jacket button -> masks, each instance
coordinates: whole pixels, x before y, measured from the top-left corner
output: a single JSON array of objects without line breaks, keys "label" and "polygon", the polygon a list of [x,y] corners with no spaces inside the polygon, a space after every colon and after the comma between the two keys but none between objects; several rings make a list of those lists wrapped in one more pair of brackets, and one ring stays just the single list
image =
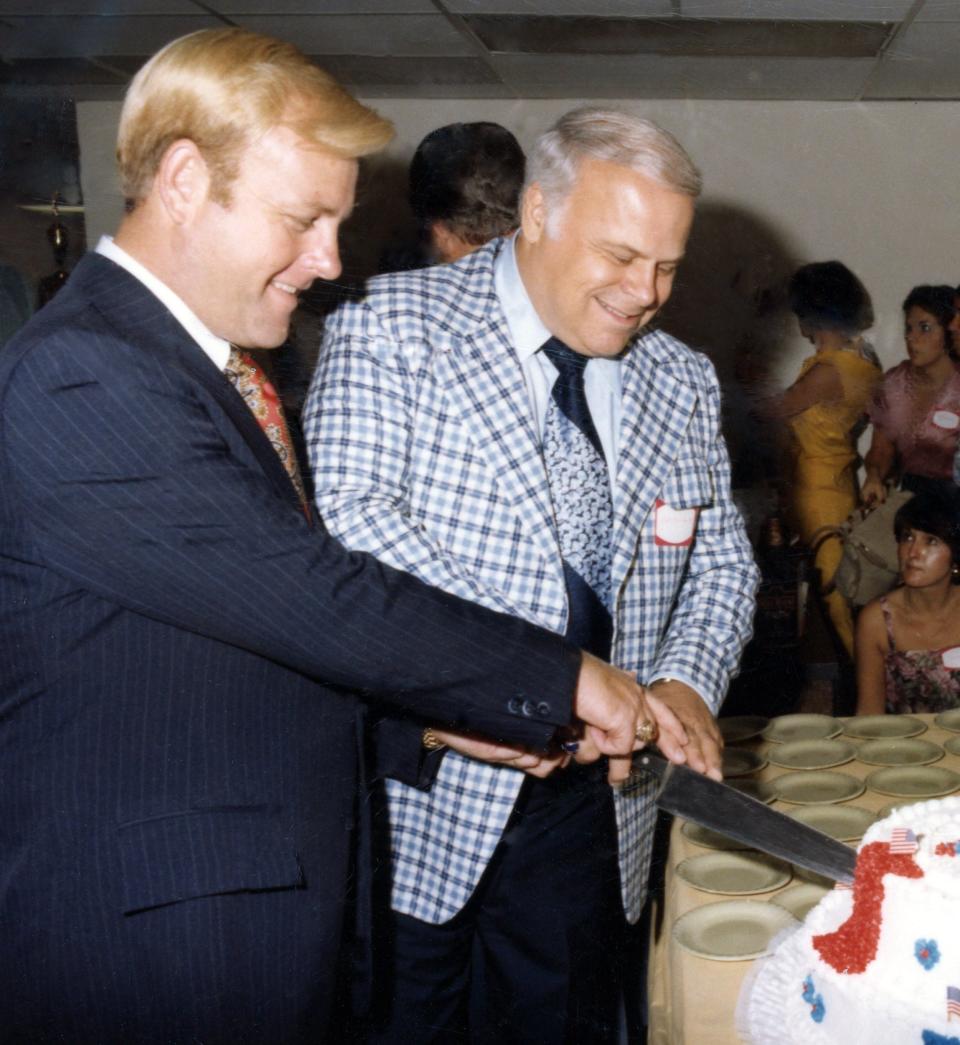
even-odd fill
[{"label": "jacket button", "polygon": [[520,700],[516,698],[511,698],[508,702],[508,709],[511,714],[521,714],[522,710],[522,705]]},{"label": "jacket button", "polygon": [[535,714],[536,706],[531,700],[524,700],[522,706],[522,712],[524,716],[531,717]]},{"label": "jacket button", "polygon": [[541,717],[547,717],[550,712],[550,705],[546,702],[541,702],[537,704],[536,710],[537,714]]}]

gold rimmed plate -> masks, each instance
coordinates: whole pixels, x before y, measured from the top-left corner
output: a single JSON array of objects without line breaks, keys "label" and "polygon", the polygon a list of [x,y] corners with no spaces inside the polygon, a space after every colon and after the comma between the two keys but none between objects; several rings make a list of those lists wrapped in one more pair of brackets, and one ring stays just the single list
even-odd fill
[{"label": "gold rimmed plate", "polygon": [[832,767],[852,761],[857,755],[856,747],[851,743],[840,739],[804,740],[788,742],[777,745],[768,754],[769,763],[783,768],[813,770]]},{"label": "gold rimmed plate", "polygon": [[717,723],[725,743],[734,744],[746,741],[760,736],[769,724],[770,720],[767,716],[749,715],[742,715],[725,718],[720,718]]},{"label": "gold rimmed plate", "polygon": [[931,766],[898,766],[876,770],[866,778],[866,784],[873,790],[885,795],[919,798],[930,798],[948,795],[960,788],[960,774],[941,767]]},{"label": "gold rimmed plate", "polygon": [[879,714],[873,715],[858,716],[848,719],[844,724],[843,731],[845,735],[859,739],[884,739],[916,736],[927,730],[926,724],[919,719],[905,715],[890,715]]},{"label": "gold rimmed plate", "polygon": [[776,895],[770,898],[769,903],[779,906],[799,920],[803,920],[812,908],[826,895],[831,891],[830,887],[822,884],[810,881],[801,881],[793,884]]},{"label": "gold rimmed plate", "polygon": [[839,735],[843,729],[843,724],[831,716],[810,713],[783,715],[773,719],[763,733],[764,738],[775,743],[782,743],[805,740],[829,739]]},{"label": "gold rimmed plate", "polygon": [[751,960],[767,953],[770,942],[779,932],[796,924],[796,919],[785,909],[771,903],[747,900],[726,900],[699,906],[682,915],[674,924],[673,935],[678,944],[695,955],[712,960],[727,961]]},{"label": "gold rimmed plate", "polygon": [[792,870],[789,864],[760,853],[714,852],[691,857],[682,861],[676,868],[677,876],[697,889],[705,892],[729,895],[749,895],[772,891],[786,884],[792,876]]},{"label": "gold rimmed plate", "polygon": [[827,771],[799,772],[780,775],[772,781],[778,792],[778,796],[781,800],[795,804],[809,805],[838,803],[854,798],[863,793],[865,787],[862,781],[846,773]]},{"label": "gold rimmed plate", "polygon": [[927,765],[937,761],[944,756],[944,749],[938,745],[929,741],[913,738],[896,737],[863,741],[856,752],[858,760],[868,764],[882,766]]},{"label": "gold rimmed plate", "polygon": [[945,750],[951,754],[960,756],[960,736],[953,736],[944,741],[943,746]]},{"label": "gold rimmed plate", "polygon": [[686,820],[681,827],[681,833],[690,841],[697,845],[716,850],[725,851],[735,851],[752,849],[748,844],[734,840],[718,832]]},{"label": "gold rimmed plate", "polygon": [[861,807],[830,804],[831,805],[812,805],[789,811],[787,815],[798,821],[840,841],[847,842],[855,841],[861,838],[867,829],[876,819],[876,813]]},{"label": "gold rimmed plate", "polygon": [[767,759],[755,752],[750,750],[737,748],[724,749],[722,756],[722,772],[725,779],[735,777],[745,776],[761,769],[767,764]]},{"label": "gold rimmed plate", "polygon": [[939,727],[952,732],[956,732],[960,733],[960,708],[957,708],[944,711],[936,715],[934,722]]}]

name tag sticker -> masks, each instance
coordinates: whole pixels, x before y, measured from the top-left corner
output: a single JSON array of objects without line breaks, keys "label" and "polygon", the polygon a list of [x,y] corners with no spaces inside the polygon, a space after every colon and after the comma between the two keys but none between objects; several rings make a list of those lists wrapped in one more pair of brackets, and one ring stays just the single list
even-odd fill
[{"label": "name tag sticker", "polygon": [[955,430],[960,424],[960,415],[950,410],[940,409],[935,411],[932,417],[932,421],[935,426],[942,429],[950,431]]},{"label": "name tag sticker", "polygon": [[956,646],[945,650],[941,654],[943,666],[951,669],[960,668],[960,646]]},{"label": "name tag sticker", "polygon": [[655,544],[659,546],[688,546],[692,544],[700,508],[674,509],[658,498],[655,505],[654,522]]}]

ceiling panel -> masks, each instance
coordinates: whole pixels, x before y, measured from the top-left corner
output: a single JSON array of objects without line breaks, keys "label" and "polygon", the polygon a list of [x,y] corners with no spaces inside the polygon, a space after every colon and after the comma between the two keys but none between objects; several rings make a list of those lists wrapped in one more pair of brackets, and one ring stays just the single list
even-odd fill
[{"label": "ceiling panel", "polygon": [[946,23],[913,23],[898,35],[869,81],[866,97],[892,99],[923,98],[960,98],[960,22]]},{"label": "ceiling panel", "polygon": [[780,20],[868,21],[877,22],[899,21],[907,16],[916,0],[679,0],[679,12],[683,17],[700,18],[771,19]]},{"label": "ceiling panel", "polygon": [[892,26],[874,23],[788,22],[774,23],[762,20],[563,18],[477,15],[467,17],[467,23],[489,50],[502,53],[549,54],[653,54],[676,55],[800,57],[864,57],[876,55],[890,34]]},{"label": "ceiling panel", "polygon": [[239,14],[258,14],[285,15],[290,14],[313,15],[413,14],[437,14],[437,6],[429,0],[275,0],[271,3],[266,0],[210,0],[205,6],[227,16]]},{"label": "ceiling panel", "polygon": [[0,0],[0,17],[11,16],[70,17],[80,15],[101,16],[124,15],[168,15],[187,14],[195,15],[207,13],[193,0],[57,0],[50,4],[42,4],[35,0]]},{"label": "ceiling panel", "polygon": [[667,17],[675,14],[675,0],[442,0],[444,7],[451,11],[464,14],[483,14],[573,16]]},{"label": "ceiling panel", "polygon": [[926,0],[914,16],[914,22],[955,22],[960,21],[960,0]]},{"label": "ceiling panel", "polygon": [[429,15],[301,16],[263,15],[235,16],[235,21],[240,25],[290,41],[310,54],[341,54],[397,56],[457,55],[474,56],[476,49],[469,39],[456,31],[443,15]]},{"label": "ceiling panel", "polygon": [[95,84],[120,85],[125,83],[127,78],[122,72],[114,71],[82,58],[65,58],[61,59],[27,59],[10,63],[0,63],[0,84],[21,85],[53,85]]},{"label": "ceiling panel", "polygon": [[5,18],[10,27],[0,39],[0,55],[5,58],[31,58],[80,57],[92,54],[150,54],[178,36],[198,30],[223,27],[222,21],[208,16],[173,15],[169,16],[127,16],[105,17],[83,16],[67,18],[44,17],[24,18],[17,17]]},{"label": "ceiling panel", "polygon": [[821,100],[840,100],[856,98],[874,63],[869,59],[824,60],[800,59],[692,58],[608,56],[601,62],[585,56],[495,55],[491,60],[499,76],[521,97],[571,97],[785,99],[800,97]]},{"label": "ceiling panel", "polygon": [[483,60],[472,58],[380,58],[349,56],[317,56],[316,61],[359,95],[369,97],[497,98],[512,96]]}]

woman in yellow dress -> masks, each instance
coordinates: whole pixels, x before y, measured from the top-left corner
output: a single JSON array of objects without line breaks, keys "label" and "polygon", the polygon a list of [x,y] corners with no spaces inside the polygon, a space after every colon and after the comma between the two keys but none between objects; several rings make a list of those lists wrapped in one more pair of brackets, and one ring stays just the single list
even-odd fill
[{"label": "woman in yellow dress", "polygon": [[[855,441],[881,374],[878,358],[861,333],[874,323],[870,297],[860,280],[841,262],[831,261],[804,265],[793,275],[789,289],[791,309],[798,318],[801,334],[813,344],[816,352],[805,360],[796,381],[771,403],[770,414],[785,420],[792,434],[793,475],[790,493],[792,522],[801,540],[807,544],[822,527],[840,525],[858,504],[857,468],[860,461]],[[853,622],[851,608],[843,596],[834,590],[823,596],[833,630],[849,656],[853,656]],[[831,536],[818,544],[814,560],[822,591],[833,578],[843,550],[839,538]]]}]

